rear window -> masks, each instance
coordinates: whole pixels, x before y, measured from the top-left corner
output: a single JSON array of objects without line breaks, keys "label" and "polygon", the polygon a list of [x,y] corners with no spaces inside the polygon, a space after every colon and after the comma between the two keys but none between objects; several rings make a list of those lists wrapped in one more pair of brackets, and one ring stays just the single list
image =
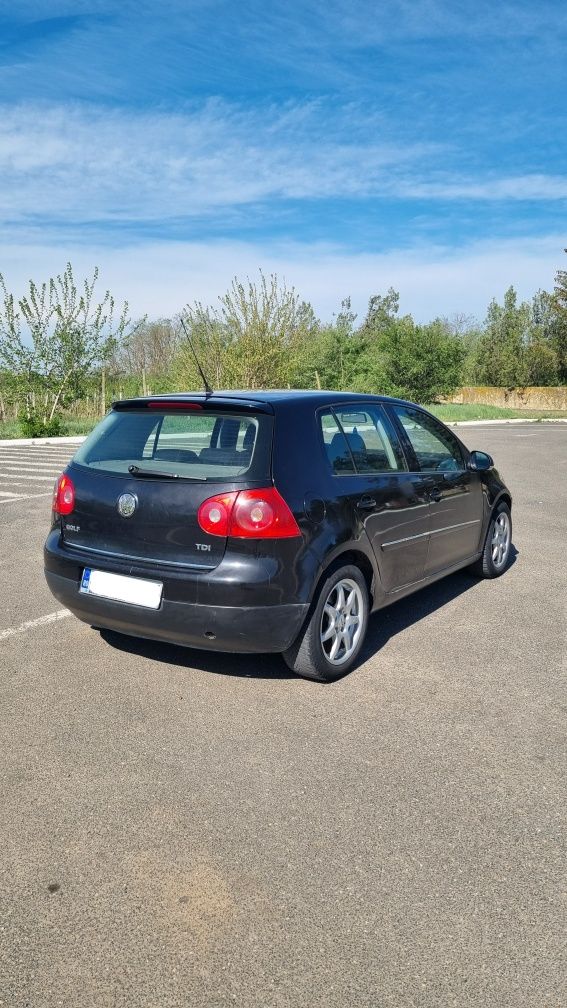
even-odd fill
[{"label": "rear window", "polygon": [[91,434],[74,456],[74,463],[108,473],[129,475],[129,467],[133,465],[145,470],[214,482],[233,482],[243,478],[255,480],[268,478],[270,473],[272,417],[264,414],[240,414],[217,411],[178,413],[143,410],[111,411]]}]

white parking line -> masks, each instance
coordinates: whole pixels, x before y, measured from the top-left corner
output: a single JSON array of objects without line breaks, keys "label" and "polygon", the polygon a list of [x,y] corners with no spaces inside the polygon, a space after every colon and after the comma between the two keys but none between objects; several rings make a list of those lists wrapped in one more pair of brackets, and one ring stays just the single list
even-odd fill
[{"label": "white parking line", "polygon": [[62,471],[57,467],[53,466],[37,465],[33,465],[29,463],[16,465],[8,464],[0,461],[0,468],[7,471],[9,475],[15,477],[19,474],[37,473],[43,477],[52,474],[58,474]]},{"label": "white parking line", "polygon": [[[7,481],[2,480],[0,484],[7,490],[10,486],[10,492],[18,493],[28,491],[32,491],[34,488],[29,486],[29,477],[25,477],[23,482],[16,476]],[[14,488],[19,487],[23,488],[21,491]],[[56,481],[53,478],[52,487]]]},{"label": "white parking line", "polygon": [[0,497],[20,498],[21,497],[25,495],[15,494],[14,494],[10,492],[0,491]]},{"label": "white parking line", "polygon": [[13,481],[14,482],[21,482],[21,480],[29,481],[33,482],[38,481],[47,481],[53,484],[54,478],[52,475],[22,475],[19,470],[16,474],[12,473],[0,472],[0,478],[5,478]]},{"label": "white parking line", "polygon": [[32,494],[18,494],[10,495],[9,499],[7,498],[0,501],[0,505],[4,504],[47,496],[49,497],[53,496],[51,490],[50,491]]},{"label": "white parking line", "polygon": [[0,454],[0,463],[5,464],[42,465],[57,467],[63,467],[69,463],[69,459],[59,459],[57,458],[51,459],[43,457],[39,459],[27,456],[6,456]]},{"label": "white parking line", "polygon": [[30,464],[42,464],[58,466],[64,466],[68,464],[70,460],[70,456],[47,456],[43,454],[40,456],[34,456],[26,454],[7,453],[0,451],[0,460],[12,463],[18,462]]},{"label": "white parking line", "polygon": [[[6,490],[8,485],[12,488],[19,486],[23,487],[27,490],[33,489],[28,485],[29,477],[24,477],[24,481],[20,480],[17,475],[13,474],[9,480],[4,480],[0,483],[5,487]],[[20,492],[18,491],[14,491],[15,493]],[[53,478],[53,485],[55,481]]]},{"label": "white parking line", "polygon": [[3,453],[9,453],[15,455],[25,455],[50,457],[54,456],[61,457],[70,457],[73,453],[72,451],[65,449],[57,449],[27,448],[21,447],[17,448],[13,448],[5,446],[0,446],[0,451]]},{"label": "white parking line", "polygon": [[29,620],[14,628],[9,628],[0,632],[0,641],[4,640],[40,626],[52,623],[68,617],[72,615],[69,610],[63,609],[33,620]]},{"label": "white parking line", "polygon": [[44,455],[66,455],[70,456],[73,452],[73,446],[45,448],[38,446],[16,446],[0,445],[1,452],[7,452],[23,454]]},{"label": "white parking line", "polygon": [[35,459],[15,459],[11,457],[7,460],[0,454],[0,465],[4,469],[19,469],[21,465],[25,469],[33,468],[34,469],[57,469],[60,467],[54,462],[36,462]]},{"label": "white parking line", "polygon": [[[53,466],[45,467],[45,466],[41,469],[37,466],[5,466],[4,463],[0,463],[2,469],[9,470],[6,475],[15,477],[22,476],[27,480],[26,473],[37,473],[40,479],[44,479],[48,476],[49,478],[54,480],[55,476],[59,476],[62,470]],[[53,475],[49,476],[49,472]]]}]

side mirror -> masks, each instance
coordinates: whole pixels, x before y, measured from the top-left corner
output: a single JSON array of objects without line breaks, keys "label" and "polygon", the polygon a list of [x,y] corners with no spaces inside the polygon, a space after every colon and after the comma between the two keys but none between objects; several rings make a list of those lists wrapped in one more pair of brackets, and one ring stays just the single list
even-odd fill
[{"label": "side mirror", "polygon": [[479,472],[486,471],[494,466],[494,461],[490,455],[481,451],[472,451],[469,458],[468,465],[469,470]]}]

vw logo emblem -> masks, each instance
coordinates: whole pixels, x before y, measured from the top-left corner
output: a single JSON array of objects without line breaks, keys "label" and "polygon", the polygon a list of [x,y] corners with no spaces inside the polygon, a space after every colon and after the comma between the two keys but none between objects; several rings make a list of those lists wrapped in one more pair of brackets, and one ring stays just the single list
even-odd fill
[{"label": "vw logo emblem", "polygon": [[120,515],[125,518],[131,517],[134,513],[138,504],[136,496],[130,493],[123,493],[118,499],[117,504],[117,508]]}]

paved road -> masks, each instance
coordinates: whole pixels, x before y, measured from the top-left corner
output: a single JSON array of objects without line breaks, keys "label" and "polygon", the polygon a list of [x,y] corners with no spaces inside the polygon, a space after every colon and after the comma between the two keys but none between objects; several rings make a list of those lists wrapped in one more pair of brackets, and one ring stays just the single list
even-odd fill
[{"label": "paved road", "polygon": [[[500,581],[478,583],[461,573],[374,617],[363,664],[351,676],[328,688],[290,677],[278,658],[215,656],[98,634],[70,617],[36,622],[59,611],[42,580],[40,550],[47,523],[48,497],[15,500],[0,507],[1,571],[0,652],[0,735],[2,746],[0,841],[0,1004],[14,1008],[226,1008],[352,1008],[444,1008],[450,1006],[555,1008],[565,1003],[560,960],[564,922],[560,828],[565,809],[564,774],[567,428],[558,424],[464,429],[468,445],[493,452],[515,495],[516,562]],[[46,454],[46,471],[62,461]]]},{"label": "paved road", "polygon": [[31,499],[52,494],[55,480],[67,463],[74,447],[66,445],[58,445],[4,446],[0,444],[0,505],[18,500]]}]

